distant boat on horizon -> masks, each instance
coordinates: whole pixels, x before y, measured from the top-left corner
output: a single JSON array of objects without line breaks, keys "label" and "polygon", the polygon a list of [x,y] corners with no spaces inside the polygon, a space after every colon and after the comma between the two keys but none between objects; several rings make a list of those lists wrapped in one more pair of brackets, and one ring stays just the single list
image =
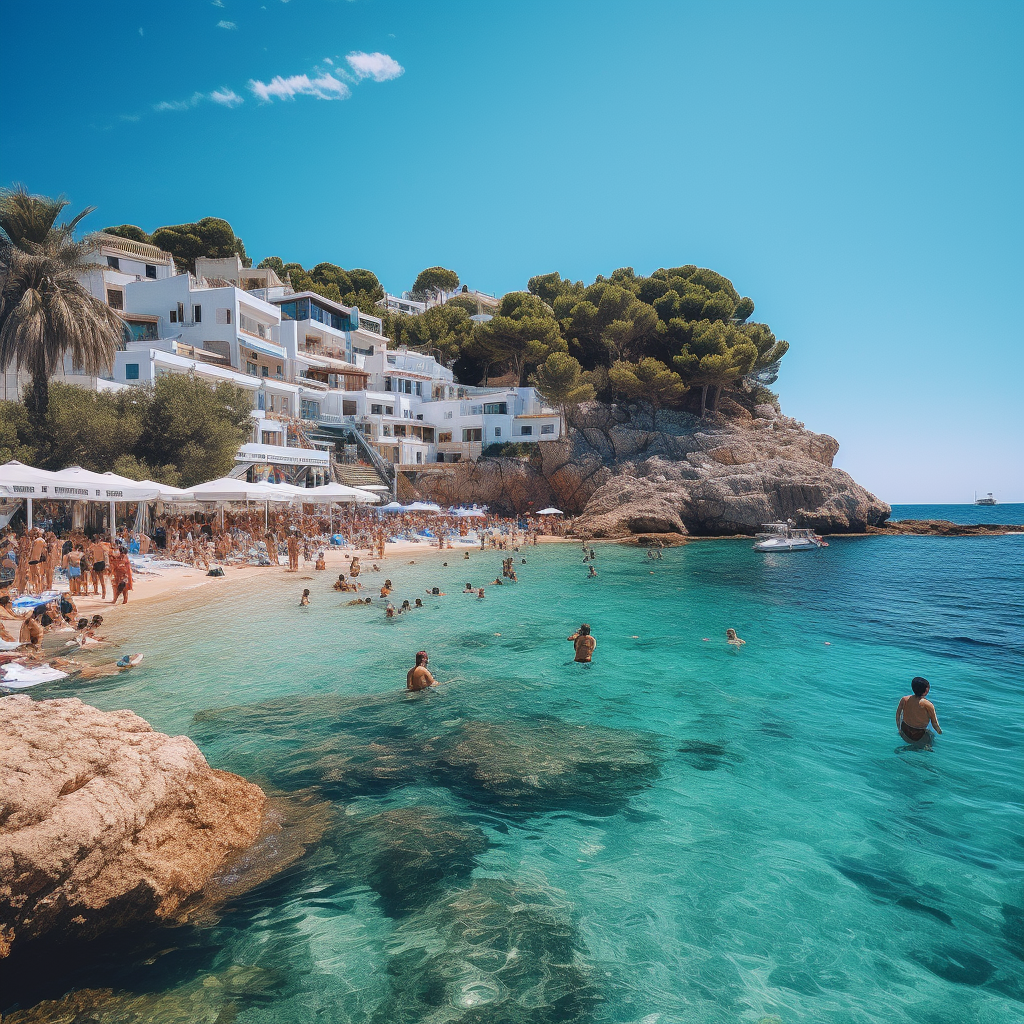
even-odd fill
[{"label": "distant boat on horizon", "polygon": [[976,492],[974,504],[981,506],[993,506],[997,504],[992,492],[988,492],[986,496],[978,499]]}]

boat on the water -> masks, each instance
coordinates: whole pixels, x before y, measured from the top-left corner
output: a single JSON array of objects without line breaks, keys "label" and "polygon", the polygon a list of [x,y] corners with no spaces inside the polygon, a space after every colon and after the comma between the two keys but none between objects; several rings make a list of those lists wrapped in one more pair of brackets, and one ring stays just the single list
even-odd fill
[{"label": "boat on the water", "polygon": [[764,552],[783,552],[816,550],[828,544],[810,529],[795,529],[791,522],[763,524],[761,530],[755,537],[754,550]]},{"label": "boat on the water", "polygon": [[975,495],[975,505],[984,506],[993,506],[997,504],[992,492],[988,492],[986,496],[979,498]]}]

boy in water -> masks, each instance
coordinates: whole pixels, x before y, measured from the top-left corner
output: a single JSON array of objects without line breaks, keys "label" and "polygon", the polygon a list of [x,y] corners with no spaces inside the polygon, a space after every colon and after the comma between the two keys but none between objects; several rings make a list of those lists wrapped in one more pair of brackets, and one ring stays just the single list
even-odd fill
[{"label": "boy in water", "polygon": [[933,704],[925,698],[930,690],[930,683],[924,677],[915,677],[912,681],[912,694],[901,697],[896,712],[896,723],[901,736],[910,743],[917,743],[925,739],[928,734],[927,727],[930,722],[938,734],[943,733],[938,723]]}]

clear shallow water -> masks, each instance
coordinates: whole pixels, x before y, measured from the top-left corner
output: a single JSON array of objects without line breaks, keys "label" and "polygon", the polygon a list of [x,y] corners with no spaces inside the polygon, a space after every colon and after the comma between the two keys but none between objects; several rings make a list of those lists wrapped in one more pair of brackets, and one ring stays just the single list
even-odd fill
[{"label": "clear shallow water", "polygon": [[992,506],[978,506],[971,504],[942,505],[938,504],[893,505],[891,519],[896,520],[919,519],[938,519],[960,524],[980,524],[993,523],[1003,525],[1024,525],[1024,503],[1005,503]]},{"label": "clear shallow water", "polygon": [[[142,670],[76,692],[102,708],[131,707],[162,731],[190,734],[213,764],[326,803],[334,817],[323,839],[299,865],[232,905],[216,926],[163,933],[156,948],[112,950],[107,962],[7,984],[6,1001],[58,994],[73,985],[156,993],[191,985],[241,964],[262,968],[267,987],[237,999],[238,1021],[592,1021],[604,1024],[762,1021],[1006,1022],[1024,1015],[1024,846],[1022,696],[1024,685],[1024,538],[893,538],[836,539],[818,554],[762,556],[743,541],[693,543],[651,565],[639,549],[601,545],[592,581],[575,545],[527,549],[518,586],[488,587],[484,602],[458,593],[465,581],[487,584],[500,570],[500,553],[386,566],[400,599],[424,596],[429,608],[386,624],[379,609],[343,608],[323,575],[279,589],[223,584],[220,600],[153,617]],[[894,705],[914,674],[928,676],[944,733],[929,751],[907,749],[894,730]],[[421,647],[444,688],[415,698],[403,695],[404,673]],[[565,637],[585,619],[600,641],[592,667],[575,666]],[[748,641],[738,653],[723,644],[728,625]],[[313,588],[313,607],[294,607],[302,585]],[[427,600],[423,590],[435,582],[451,596]],[[38,697],[67,695],[73,688],[51,686]]]}]

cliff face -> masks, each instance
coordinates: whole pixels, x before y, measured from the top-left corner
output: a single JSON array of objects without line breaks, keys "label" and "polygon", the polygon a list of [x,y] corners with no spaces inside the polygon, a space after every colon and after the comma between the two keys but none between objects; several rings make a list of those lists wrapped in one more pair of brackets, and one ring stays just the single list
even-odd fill
[{"label": "cliff face", "polygon": [[579,517],[578,529],[596,536],[615,537],[644,532],[707,535],[754,534],[762,523],[786,519],[823,532],[860,532],[885,522],[891,509],[831,464],[840,446],[834,438],[809,431],[768,404],[756,407],[753,415],[730,401],[726,415],[705,421],[684,413],[662,414],[655,430],[619,410],[596,404],[583,411],[567,440],[539,444],[537,455],[529,460],[489,459],[406,475],[399,497],[419,496],[442,503],[481,502],[500,512],[526,512],[552,504]]}]

